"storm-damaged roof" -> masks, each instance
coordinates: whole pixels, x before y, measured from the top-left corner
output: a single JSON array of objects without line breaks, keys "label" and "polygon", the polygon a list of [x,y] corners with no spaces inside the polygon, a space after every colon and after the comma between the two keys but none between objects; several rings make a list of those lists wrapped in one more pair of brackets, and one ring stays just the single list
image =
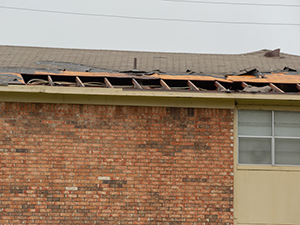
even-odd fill
[{"label": "storm-damaged roof", "polygon": [[269,50],[262,50],[250,53],[242,54],[204,54],[182,53],[141,52],[135,51],[96,50],[73,49],[51,48],[8,46],[0,46],[0,72],[28,72],[31,70],[62,71],[60,70],[75,71],[84,71],[99,72],[110,71],[114,72],[123,71],[131,71],[134,67],[134,58],[136,58],[136,66],[139,71],[152,72],[163,72],[167,74],[192,74],[199,75],[203,74],[212,75],[238,74],[244,71],[249,71],[254,68],[261,72],[266,72],[279,71],[286,67],[300,71],[300,56],[281,53],[279,56],[267,57]]},{"label": "storm-damaged roof", "polygon": [[231,93],[236,92],[269,93],[267,92],[281,93],[292,92],[297,94],[300,90],[300,56],[281,53],[279,49],[273,50],[261,50],[253,53],[231,55],[227,54],[202,54],[180,53],[141,52],[131,51],[97,50],[68,49],[9,46],[0,46],[0,85],[26,85],[84,87],[113,88],[148,90],[183,91],[217,91]]}]

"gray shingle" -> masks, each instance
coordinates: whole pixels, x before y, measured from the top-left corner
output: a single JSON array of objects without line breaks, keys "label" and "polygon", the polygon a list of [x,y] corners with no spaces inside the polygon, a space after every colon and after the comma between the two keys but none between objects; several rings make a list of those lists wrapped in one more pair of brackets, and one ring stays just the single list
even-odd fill
[{"label": "gray shingle", "polygon": [[[221,75],[237,73],[246,68],[256,68],[262,72],[281,70],[285,67],[289,67],[300,71],[300,56],[281,53],[281,58],[268,58],[263,55],[269,50],[262,50],[245,54],[207,54],[175,53],[146,52],[128,51],[102,50],[68,49],[32,47],[9,46],[0,46],[0,68],[7,68],[45,69],[56,70],[67,69],[72,70],[80,70],[91,67],[96,70],[102,69],[110,71],[121,71],[133,69],[134,58],[138,59],[138,70],[148,71],[157,70],[163,71],[169,74],[186,74],[187,69],[196,73],[217,74]],[[70,63],[79,65],[68,69]],[[55,65],[50,62],[61,63]]]}]

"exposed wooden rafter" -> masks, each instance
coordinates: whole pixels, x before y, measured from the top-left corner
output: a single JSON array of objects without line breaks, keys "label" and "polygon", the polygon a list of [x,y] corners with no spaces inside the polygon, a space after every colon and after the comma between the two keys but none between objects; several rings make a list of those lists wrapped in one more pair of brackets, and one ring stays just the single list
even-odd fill
[{"label": "exposed wooden rafter", "polygon": [[199,91],[199,88],[194,85],[189,79],[187,82],[187,83],[190,89],[191,90],[195,91]]},{"label": "exposed wooden rafter", "polygon": [[226,91],[226,88],[217,81],[214,82],[214,83],[217,88],[218,91]]},{"label": "exposed wooden rafter", "polygon": [[55,85],[50,75],[48,75],[47,78],[50,86],[55,86]]},{"label": "exposed wooden rafter", "polygon": [[139,89],[143,89],[141,85],[133,78],[132,77],[132,82],[134,86],[134,88]]},{"label": "exposed wooden rafter", "polygon": [[273,91],[274,92],[281,93],[285,93],[285,92],[272,83],[269,84]]},{"label": "exposed wooden rafter", "polygon": [[114,88],[107,78],[104,78],[104,81],[107,88]]},{"label": "exposed wooden rafter", "polygon": [[249,85],[245,82],[241,82],[243,83],[241,84],[243,88],[247,87]]},{"label": "exposed wooden rafter", "polygon": [[75,79],[76,79],[77,86],[80,87],[85,87],[85,86],[78,76],[77,75]]},{"label": "exposed wooden rafter", "polygon": [[161,79],[160,81],[160,85],[161,84],[163,89],[166,90],[171,90],[171,88],[166,84],[164,80]]}]

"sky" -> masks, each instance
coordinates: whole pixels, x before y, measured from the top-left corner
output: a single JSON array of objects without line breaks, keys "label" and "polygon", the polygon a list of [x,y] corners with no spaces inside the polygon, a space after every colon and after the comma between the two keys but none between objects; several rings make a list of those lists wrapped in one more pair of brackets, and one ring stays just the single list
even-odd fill
[{"label": "sky", "polygon": [[[266,49],[272,50],[280,47],[282,52],[300,56],[300,0],[205,0],[215,5],[198,0],[82,0],[0,0],[0,19],[1,23],[0,45],[9,45],[69,48],[126,50],[172,52],[201,53],[234,54],[244,53]],[[235,3],[268,4],[274,5],[239,5]],[[281,5],[299,5],[291,7]],[[274,6],[275,3],[282,6]]]}]

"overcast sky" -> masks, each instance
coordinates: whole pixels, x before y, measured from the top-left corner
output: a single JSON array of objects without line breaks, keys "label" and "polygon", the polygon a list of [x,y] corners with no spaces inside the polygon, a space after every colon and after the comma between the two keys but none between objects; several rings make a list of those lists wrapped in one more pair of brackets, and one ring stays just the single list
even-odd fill
[{"label": "overcast sky", "polygon": [[[215,4],[153,0],[40,0],[0,0],[0,16],[1,26],[0,45],[38,46],[49,47],[127,50],[202,53],[227,53],[232,54],[243,53],[265,49],[272,49],[281,48],[281,52],[300,55],[300,7],[244,5]],[[205,0],[211,2],[220,2],[262,4],[300,5],[300,0]],[[32,11],[3,8],[2,7],[9,7],[78,13],[83,13],[80,15]],[[200,21],[240,22],[259,23],[263,24],[235,24],[198,22]],[[121,17],[89,16],[83,14],[91,14],[117,16]],[[299,25],[265,25],[264,23],[297,24]],[[172,19],[176,21],[142,19],[141,18]],[[122,16],[127,17],[138,17],[141,19],[122,18]],[[191,20],[195,22],[185,22]]]}]

